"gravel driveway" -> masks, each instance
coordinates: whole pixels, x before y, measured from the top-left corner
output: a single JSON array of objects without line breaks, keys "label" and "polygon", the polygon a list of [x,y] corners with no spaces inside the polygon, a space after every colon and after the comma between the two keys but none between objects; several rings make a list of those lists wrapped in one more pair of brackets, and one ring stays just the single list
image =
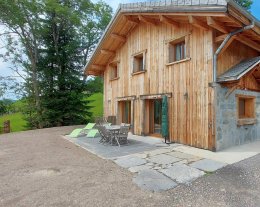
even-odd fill
[{"label": "gravel driveway", "polygon": [[63,139],[60,135],[70,131],[74,127],[63,127],[61,128],[56,128],[14,133],[0,136],[0,206],[92,206],[206,206],[257,206],[260,202],[260,155],[236,164],[227,166],[213,174],[200,178],[189,186],[180,185],[176,188],[166,192],[160,193],[152,193],[144,191],[139,188],[132,182],[133,174],[126,170],[121,168],[111,161],[101,159],[86,151]]}]

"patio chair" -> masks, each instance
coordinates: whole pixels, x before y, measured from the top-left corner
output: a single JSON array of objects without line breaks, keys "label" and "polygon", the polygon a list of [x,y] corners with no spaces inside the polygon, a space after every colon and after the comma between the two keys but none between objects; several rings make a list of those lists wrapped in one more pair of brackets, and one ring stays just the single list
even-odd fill
[{"label": "patio chair", "polygon": [[121,144],[128,144],[128,138],[127,140],[128,136],[129,128],[131,127],[127,126],[121,126],[120,129],[119,133],[115,136],[116,142],[117,140],[119,147],[120,145]]},{"label": "patio chair", "polygon": [[125,123],[121,123],[120,126],[124,126],[129,127],[130,130],[131,124]]},{"label": "patio chair", "polygon": [[108,124],[107,119],[104,117],[97,117],[95,118],[95,122],[97,125],[101,125]]},{"label": "patio chair", "polygon": [[101,136],[101,138],[99,142],[105,144],[103,143],[107,143],[111,142],[113,136],[111,132],[108,130],[107,130],[105,126],[100,125],[98,126],[97,127],[97,128]]},{"label": "patio chair", "polygon": [[108,122],[113,124],[111,125],[116,125],[116,116],[108,116],[107,121]]},{"label": "patio chair", "polygon": [[77,137],[86,135],[91,129],[93,129],[96,124],[94,123],[89,123],[83,128],[74,129],[69,135],[71,138],[77,138]]}]

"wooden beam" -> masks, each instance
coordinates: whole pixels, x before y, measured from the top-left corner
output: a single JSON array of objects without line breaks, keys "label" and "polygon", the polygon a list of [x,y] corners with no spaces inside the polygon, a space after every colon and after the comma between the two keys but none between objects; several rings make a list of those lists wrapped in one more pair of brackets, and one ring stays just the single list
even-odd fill
[{"label": "wooden beam", "polygon": [[157,22],[153,19],[142,16],[143,15],[138,15],[138,19],[143,22],[154,25],[156,26],[157,24]]},{"label": "wooden beam", "polygon": [[240,87],[240,85],[234,85],[233,87],[229,89],[225,95],[226,100],[236,89]]},{"label": "wooden beam", "polygon": [[108,50],[104,49],[101,49],[101,54],[108,55],[112,56],[116,54],[114,53],[116,52]]},{"label": "wooden beam", "polygon": [[103,65],[93,64],[91,67],[92,69],[102,71],[103,69],[104,71],[106,67]]},{"label": "wooden beam", "polygon": [[226,44],[221,51],[221,53],[225,53],[223,52],[230,46],[233,41],[234,41],[235,37],[234,36],[230,38],[230,39]]},{"label": "wooden beam", "polygon": [[207,24],[211,27],[223,33],[229,33],[228,29],[220,23],[216,21],[211,17],[209,17],[211,16],[207,17]]},{"label": "wooden beam", "polygon": [[117,40],[121,42],[126,42],[126,37],[124,36],[119,35],[115,33],[112,33],[111,36],[112,38]]},{"label": "wooden beam", "polygon": [[188,16],[189,22],[191,24],[196,27],[206,30],[210,29],[208,27],[208,26],[199,20],[192,16]]},{"label": "wooden beam", "polygon": [[100,76],[104,73],[101,71],[88,71],[84,74],[88,75],[99,76]]},{"label": "wooden beam", "polygon": [[141,22],[138,20],[133,18],[133,16],[124,16],[124,17],[126,20],[127,21],[135,25],[139,24]]},{"label": "wooden beam", "polygon": [[160,21],[171,26],[178,27],[180,26],[180,23],[173,20],[163,15],[159,15],[159,17]]},{"label": "wooden beam", "polygon": [[248,38],[244,37],[240,35],[239,35],[235,37],[236,40],[248,46],[249,47],[253,48],[254,49],[259,52],[260,52],[260,45],[257,43]]},{"label": "wooden beam", "polygon": [[224,40],[227,36],[227,34],[222,34],[224,35],[217,36],[215,39],[215,41],[216,43],[224,41]]}]

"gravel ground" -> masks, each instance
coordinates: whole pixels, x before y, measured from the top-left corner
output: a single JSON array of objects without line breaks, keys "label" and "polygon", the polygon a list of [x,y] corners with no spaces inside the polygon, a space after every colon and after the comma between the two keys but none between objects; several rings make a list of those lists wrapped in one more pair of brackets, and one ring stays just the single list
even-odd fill
[{"label": "gravel ground", "polygon": [[101,159],[90,153],[61,138],[60,134],[64,134],[72,130],[74,127],[63,127],[61,128],[56,128],[14,133],[0,136],[0,206],[86,206],[180,206],[242,206],[259,206],[260,200],[260,155],[236,164],[228,166],[214,173],[203,177],[197,180],[191,185],[182,185],[169,191],[161,193],[152,193],[144,191],[138,188],[132,181],[133,174],[110,161]]}]

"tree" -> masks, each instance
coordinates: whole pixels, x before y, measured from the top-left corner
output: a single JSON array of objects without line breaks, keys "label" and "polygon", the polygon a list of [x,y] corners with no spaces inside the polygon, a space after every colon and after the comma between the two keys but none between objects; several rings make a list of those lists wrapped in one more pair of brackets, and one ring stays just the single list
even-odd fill
[{"label": "tree", "polygon": [[239,5],[248,10],[250,9],[252,4],[253,4],[253,0],[235,0]]},{"label": "tree", "polygon": [[[104,29],[110,20],[112,11],[110,7],[103,2],[93,3],[89,0],[24,0],[14,1],[2,0],[0,3],[0,22],[6,26],[7,30],[1,34],[6,38],[6,46],[7,52],[4,57],[11,59],[14,65],[14,69],[24,80],[25,100],[28,102],[26,111],[29,123],[31,128],[37,128],[53,126],[76,124],[82,123],[86,121],[86,117],[90,116],[88,109],[84,91],[86,90],[83,68],[100,37]],[[24,73],[19,73],[22,67]]]},{"label": "tree", "polygon": [[[82,82],[83,77],[81,59],[81,55],[79,51],[80,45],[80,39],[77,33],[77,28],[81,26],[81,11],[84,15],[84,9],[88,9],[90,2],[86,1],[77,1],[61,0],[58,2],[54,0],[49,0],[46,4],[46,10],[43,34],[43,42],[44,46],[40,53],[41,53],[39,61],[40,67],[40,81],[43,94],[42,99],[43,109],[42,122],[46,127],[51,126],[55,126],[75,124],[81,124],[85,122],[87,117],[91,117],[91,113],[88,111],[89,107],[88,107],[83,95],[84,86]],[[80,12],[77,8],[81,8]]]},{"label": "tree", "polygon": [[86,84],[86,89],[88,93],[103,93],[103,79],[100,77],[96,77],[89,79]]},{"label": "tree", "polygon": [[[40,94],[38,80],[38,66],[37,66],[39,55],[38,50],[39,50],[41,38],[40,39],[41,29],[41,21],[42,7],[41,2],[37,0],[21,0],[17,1],[1,0],[0,3],[0,21],[8,30],[2,34],[6,37],[7,41],[6,50],[7,48],[6,58],[10,57],[10,58],[15,66],[17,65],[23,66],[25,71],[27,75],[26,81],[27,89],[28,96],[30,96],[32,102],[31,107],[35,107],[37,117],[41,117],[41,111]],[[38,122],[36,126],[40,128],[42,127],[40,122]],[[20,54],[25,54],[25,58],[23,55]],[[20,74],[17,69],[17,73]]]}]

